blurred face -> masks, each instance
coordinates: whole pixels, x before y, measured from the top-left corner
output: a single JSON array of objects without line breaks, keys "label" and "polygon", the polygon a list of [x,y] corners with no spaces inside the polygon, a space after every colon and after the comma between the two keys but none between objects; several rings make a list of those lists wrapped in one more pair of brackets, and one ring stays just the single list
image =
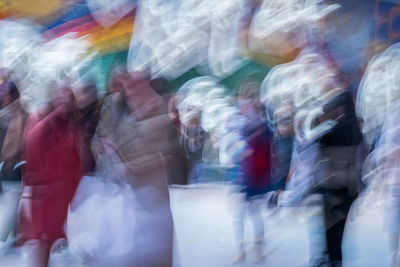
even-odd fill
[{"label": "blurred face", "polygon": [[170,98],[168,102],[168,115],[171,120],[175,122],[177,122],[179,119],[179,112],[177,108],[177,105],[179,97],[176,95]]},{"label": "blurred face", "polygon": [[296,136],[297,139],[298,137],[298,140],[302,140],[300,139],[304,138],[304,123],[306,118],[306,114],[303,114],[300,112],[296,114],[294,118],[294,128]]},{"label": "blurred face", "polygon": [[188,127],[197,127],[201,125],[201,113],[199,113],[197,114],[190,119],[187,124]]},{"label": "blurred face", "polygon": [[257,102],[253,99],[239,99],[238,102],[240,112],[244,117],[246,119],[247,123],[251,123],[256,122],[260,119],[261,116],[259,112],[259,107]]},{"label": "blurred face", "polygon": [[241,90],[241,95],[243,98],[247,98],[252,99],[257,98],[258,94],[258,90],[260,86],[257,82],[250,81],[246,81],[242,86],[240,90]]},{"label": "blurred face", "polygon": [[120,77],[114,77],[111,84],[109,92],[111,93],[122,92],[123,92],[123,85],[120,79],[118,78]]},{"label": "blurred face", "polygon": [[46,103],[42,103],[38,105],[37,110],[38,111],[36,111],[39,118],[43,118],[52,110],[52,106],[50,102],[44,102]]},{"label": "blurred face", "polygon": [[95,102],[97,99],[97,90],[95,86],[93,85],[89,86],[79,88],[77,92],[76,93],[76,100],[78,108],[84,108]]},{"label": "blurred face", "polygon": [[243,115],[249,120],[253,119],[258,116],[257,114],[257,110],[259,106],[258,97],[258,90],[260,86],[258,83],[252,80],[250,80],[243,83],[240,88],[240,95],[238,101],[239,106],[241,114]]},{"label": "blurred face", "polygon": [[8,105],[12,102],[13,102],[14,98],[15,97],[13,97],[8,93],[6,94],[5,95],[1,97],[1,106],[4,107]]},{"label": "blurred face", "polygon": [[275,122],[276,120],[278,132],[280,136],[292,136],[293,134],[293,113],[291,108],[287,106],[285,106],[280,108],[275,112],[274,116]]},{"label": "blurred face", "polygon": [[131,81],[127,83],[124,83],[124,94],[126,98],[126,101],[128,105],[131,109],[134,109],[140,107],[149,100],[149,96],[147,93],[148,90],[152,90],[151,86],[149,84],[146,80],[134,80],[136,81]]},{"label": "blurred face", "polygon": [[324,114],[318,118],[319,122],[321,123],[327,120],[337,120],[342,116],[345,114],[345,107],[340,105],[334,106],[327,106],[326,104],[323,108]]},{"label": "blurred face", "polygon": [[57,90],[56,91],[54,97],[53,95],[52,104],[55,106],[53,107],[57,107],[61,105],[69,105],[73,103],[74,99],[72,91],[70,88],[69,88],[64,87]]}]

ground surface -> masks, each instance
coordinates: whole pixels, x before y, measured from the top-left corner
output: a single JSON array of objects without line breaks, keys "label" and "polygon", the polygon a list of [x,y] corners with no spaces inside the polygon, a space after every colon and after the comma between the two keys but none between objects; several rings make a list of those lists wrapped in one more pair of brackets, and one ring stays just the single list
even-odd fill
[{"label": "ground surface", "polygon": [[[171,204],[175,225],[176,238],[175,255],[175,266],[232,266],[232,260],[235,256],[236,249],[233,236],[229,204],[230,194],[230,187],[226,185],[214,184],[183,187],[171,187]],[[252,263],[251,225],[248,221],[246,230],[248,255],[245,263],[234,266],[272,266],[276,267],[283,266],[308,266],[309,242],[306,215],[310,212],[293,208],[284,213],[265,211],[266,247],[266,259],[264,263]],[[380,267],[389,266],[389,256],[387,239],[383,229],[382,209],[379,205],[371,204],[360,210],[357,215],[347,224],[344,245],[344,266],[358,267]],[[66,266],[73,267],[85,266],[78,260],[65,252],[51,255],[51,266],[60,267]],[[0,259],[0,266],[8,267],[22,266],[22,257],[19,250],[13,248],[8,250]],[[316,217],[317,224],[320,217]]]}]

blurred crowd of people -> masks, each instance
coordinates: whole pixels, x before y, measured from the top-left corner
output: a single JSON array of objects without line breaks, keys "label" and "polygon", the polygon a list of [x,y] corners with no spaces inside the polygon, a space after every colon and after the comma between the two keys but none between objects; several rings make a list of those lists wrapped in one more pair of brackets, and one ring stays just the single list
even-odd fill
[{"label": "blurred crowd of people", "polygon": [[[329,66],[317,53],[301,54],[293,63],[273,68],[263,82],[253,75],[246,76],[240,83],[236,95],[227,95],[224,86],[212,77],[206,76],[190,80],[173,95],[163,96],[157,93],[157,86],[147,72],[128,72],[116,67],[108,94],[98,98],[95,84],[89,79],[84,81],[78,89],[72,90],[68,79],[53,91],[48,101],[41,102],[33,112],[26,109],[11,72],[3,75],[1,88],[2,162],[1,174],[2,180],[22,179],[21,192],[8,200],[10,209],[8,222],[1,226],[2,240],[5,241],[17,226],[16,243],[22,247],[30,266],[47,266],[51,248],[67,237],[69,248],[78,254],[89,264],[101,265],[111,261],[122,266],[167,266],[172,264],[173,236],[173,224],[169,201],[168,184],[190,184],[215,180],[225,181],[235,185],[232,193],[233,227],[238,249],[238,256],[234,262],[243,262],[247,256],[244,241],[244,222],[248,214],[253,223],[257,262],[264,261],[264,220],[262,210],[268,207],[319,206],[325,219],[326,249],[315,249],[320,255],[311,255],[310,264],[314,266],[330,263],[339,265],[342,259],[341,244],[347,217],[352,203],[365,186],[362,177],[364,159],[368,156],[368,168],[382,170],[391,178],[390,203],[396,208],[388,210],[395,226],[398,214],[392,214],[397,208],[395,178],[396,169],[395,122],[396,106],[385,122],[375,142],[369,146],[362,138],[361,123],[357,116],[352,94],[338,83]],[[286,79],[298,79],[296,83],[288,84]],[[391,238],[398,238],[397,228],[390,227],[397,232]]]},{"label": "blurred crowd of people", "polygon": [[[340,8],[340,4],[329,4],[324,1],[262,1],[254,11],[240,0],[212,4],[208,1],[188,1],[178,7],[176,1],[140,1],[127,62],[113,66],[105,94],[99,93],[95,79],[85,68],[96,55],[84,37],[70,34],[47,39],[23,21],[0,21],[0,40],[0,206],[0,249],[4,254],[11,239],[11,246],[20,246],[27,266],[48,266],[51,253],[66,247],[90,266],[173,266],[175,244],[173,219],[170,206],[169,184],[185,185],[219,181],[231,186],[229,202],[237,251],[236,263],[245,262],[248,254],[245,242],[245,221],[247,217],[252,221],[255,262],[266,260],[265,247],[264,210],[291,207],[295,210],[312,208],[313,212],[308,218],[310,251],[309,266],[342,266],[342,239],[353,203],[372,190],[379,190],[378,198],[384,199],[392,266],[400,266],[400,189],[397,180],[399,151],[397,116],[399,112],[400,88],[397,73],[398,43],[371,58],[358,88],[346,82],[345,69],[335,64],[322,41],[320,20]],[[285,62],[271,68],[266,76],[251,72],[244,75],[231,90],[221,81],[248,61],[241,54],[241,27],[247,23],[246,49],[278,57]],[[206,75],[190,79],[175,91],[166,92],[162,79],[175,79],[195,67],[201,68]],[[3,190],[2,185],[13,180],[19,187],[15,190]],[[318,215],[324,218],[323,226],[315,223]]]}]

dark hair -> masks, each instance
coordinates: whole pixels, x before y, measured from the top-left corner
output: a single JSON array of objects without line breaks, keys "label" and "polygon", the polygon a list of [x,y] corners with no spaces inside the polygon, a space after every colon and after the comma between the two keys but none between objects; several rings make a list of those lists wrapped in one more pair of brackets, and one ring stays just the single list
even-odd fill
[{"label": "dark hair", "polygon": [[20,94],[19,95],[19,91],[17,87],[14,82],[13,82],[9,80],[10,81],[8,81],[9,93],[12,97],[19,98]]}]

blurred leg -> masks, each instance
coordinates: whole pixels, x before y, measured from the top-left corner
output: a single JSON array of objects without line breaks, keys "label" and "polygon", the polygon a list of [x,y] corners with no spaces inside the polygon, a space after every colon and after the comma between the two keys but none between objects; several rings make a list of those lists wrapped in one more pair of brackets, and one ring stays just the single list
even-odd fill
[{"label": "blurred leg", "polygon": [[323,216],[316,214],[312,214],[307,221],[307,228],[309,240],[309,266],[312,267],[322,266],[327,261],[326,256],[326,247],[325,232]]},{"label": "blurred leg", "polygon": [[389,233],[389,243],[391,255],[391,266],[393,267],[395,267],[399,266],[400,263],[399,258],[399,243],[400,233],[398,232],[394,232],[394,231]]},{"label": "blurred leg", "polygon": [[329,229],[326,229],[326,234],[327,246],[330,262],[341,262],[342,260],[342,253],[341,249],[342,239],[344,231],[345,225],[346,220],[344,218]]},{"label": "blurred leg", "polygon": [[244,222],[246,214],[247,204],[248,204],[246,200],[244,198],[243,194],[239,193],[233,193],[231,201],[232,208],[233,224],[234,235],[236,240],[236,243],[238,247],[238,255],[234,262],[239,262],[244,260],[245,259],[244,236]]},{"label": "blurred leg", "polygon": [[50,253],[51,242],[47,241],[37,240],[32,240],[34,239],[27,241],[23,246],[22,251],[24,266],[29,267],[47,267],[48,265]]},{"label": "blurred leg", "polygon": [[254,230],[254,241],[256,242],[260,241],[264,241],[264,222],[262,214],[262,198],[256,198],[251,200],[250,199],[249,208],[249,214],[253,224]]},{"label": "blurred leg", "polygon": [[16,227],[17,215],[18,204],[19,198],[19,190],[11,190],[4,192],[1,196],[1,204],[2,206],[0,216],[1,216],[0,221],[0,241],[7,241],[8,236],[13,232]]},{"label": "blurred leg", "polygon": [[328,262],[325,231],[324,214],[323,206],[323,202],[322,195],[314,194],[309,196],[306,200],[305,207],[310,213],[307,219],[307,229],[309,241],[309,266],[312,267],[323,266]]},{"label": "blurred leg", "polygon": [[263,261],[265,257],[264,252],[264,222],[262,214],[262,207],[263,201],[262,203],[263,198],[259,197],[257,198],[251,199],[249,205],[249,214],[253,224],[254,234],[255,249],[256,261]]}]

